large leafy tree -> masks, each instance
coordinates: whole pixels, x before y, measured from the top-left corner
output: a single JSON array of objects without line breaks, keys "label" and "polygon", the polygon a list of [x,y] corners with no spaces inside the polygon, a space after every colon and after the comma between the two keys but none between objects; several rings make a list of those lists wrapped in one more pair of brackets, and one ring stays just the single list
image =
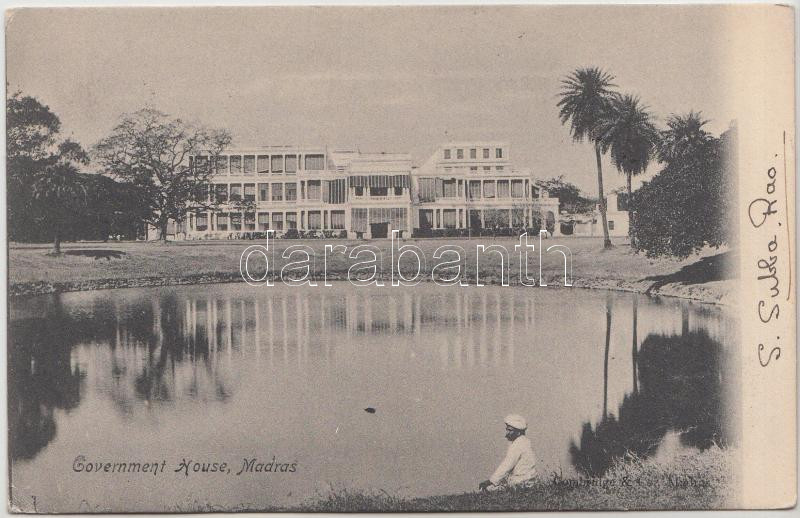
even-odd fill
[{"label": "large leafy tree", "polygon": [[35,98],[16,92],[7,98],[7,163],[10,234],[11,239],[30,240],[45,235],[54,241],[53,254],[60,254],[61,236],[70,231],[76,220],[76,216],[85,206],[85,188],[80,181],[79,167],[88,163],[88,156],[78,143],[59,139],[60,120],[50,109]]},{"label": "large leafy tree", "polygon": [[[603,152],[609,152],[613,164],[618,171],[626,176],[627,192],[627,199],[631,199],[632,191],[632,176],[644,173],[654,156],[659,140],[659,133],[653,122],[647,106],[642,105],[638,97],[630,95],[621,95],[612,97],[608,110],[597,126],[597,135]],[[629,228],[633,226],[634,212],[629,210]],[[634,238],[632,237],[630,246],[635,246]]]},{"label": "large leafy tree", "polygon": [[662,171],[635,192],[631,201],[631,207],[637,214],[632,231],[637,249],[645,251],[648,256],[669,255],[684,258],[706,246],[718,247],[728,242],[730,235],[730,224],[735,173],[726,157],[729,140],[734,137],[730,131],[718,139],[704,129],[705,122],[697,112],[683,116],[671,116],[662,135],[659,156],[664,164]]},{"label": "large leafy tree", "polygon": [[[214,166],[221,151],[230,145],[231,137],[227,131],[196,126],[153,109],[147,108],[131,114],[125,114],[110,135],[96,144],[93,151],[106,173],[119,180],[137,187],[142,207],[147,209],[144,221],[159,229],[162,241],[166,241],[168,221],[183,221],[189,211],[211,207],[214,202],[209,200],[209,181],[214,173]],[[191,159],[199,156],[203,159]]]},{"label": "large leafy tree", "polygon": [[131,184],[118,182],[107,176],[99,174],[83,174],[81,180],[86,187],[88,199],[86,210],[81,216],[82,225],[80,235],[85,238],[107,240],[112,236],[118,236],[128,239],[135,239],[142,231],[142,222],[148,216],[148,211],[140,205],[140,196],[137,187]]},{"label": "large leafy tree", "polygon": [[580,142],[586,139],[594,144],[595,149],[598,183],[598,198],[604,235],[604,248],[611,248],[611,242],[608,231],[606,199],[604,195],[602,171],[602,148],[598,132],[598,126],[610,108],[611,102],[615,95],[614,77],[596,66],[578,69],[561,81],[560,99],[557,104],[562,125],[569,123],[570,131],[574,141]]},{"label": "large leafy tree", "polygon": [[84,211],[87,205],[88,195],[87,186],[81,179],[75,163],[88,164],[88,156],[76,143],[66,142],[59,146],[59,158],[53,163],[48,165],[42,173],[35,176],[31,189],[35,208],[40,211],[45,227],[50,228],[53,236],[53,255],[60,255],[62,238],[80,218],[80,214]]}]

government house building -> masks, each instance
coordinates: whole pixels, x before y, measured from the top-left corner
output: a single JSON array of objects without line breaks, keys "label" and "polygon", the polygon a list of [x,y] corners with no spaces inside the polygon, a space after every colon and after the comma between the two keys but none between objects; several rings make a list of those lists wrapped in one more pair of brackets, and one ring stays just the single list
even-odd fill
[{"label": "government house building", "polygon": [[412,172],[414,188],[412,202],[415,228],[450,229],[516,228],[547,227],[550,232],[557,232],[558,198],[549,198],[547,193],[537,187],[530,169],[517,169],[511,161],[509,144],[501,142],[462,142],[441,145],[426,162]]},{"label": "government house building", "polygon": [[[332,151],[324,147],[268,147],[228,150],[215,158],[209,196],[215,203],[213,209],[190,212],[183,222],[169,224],[169,239],[242,239],[263,237],[269,229],[278,237],[320,237],[385,238],[398,229],[403,237],[414,235],[425,237],[443,229],[468,231],[489,228],[530,228],[533,224],[557,233],[558,200],[537,187],[530,170],[513,168],[508,144],[497,142],[473,142],[442,145],[420,168],[412,167],[411,155],[404,153],[366,153],[358,151]],[[191,158],[190,166],[208,165],[209,156],[198,155]],[[148,239],[158,238],[157,230],[149,229]]]}]

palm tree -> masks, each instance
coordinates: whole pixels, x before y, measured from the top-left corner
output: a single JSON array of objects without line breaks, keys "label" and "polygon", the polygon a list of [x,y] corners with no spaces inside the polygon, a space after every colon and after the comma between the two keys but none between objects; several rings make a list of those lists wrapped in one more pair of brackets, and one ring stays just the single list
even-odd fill
[{"label": "palm tree", "polygon": [[598,179],[598,197],[604,236],[604,248],[609,249],[612,245],[609,237],[606,212],[606,201],[603,190],[602,166],[601,159],[602,151],[597,132],[598,125],[609,109],[614,92],[613,76],[597,67],[578,68],[563,80],[559,99],[557,106],[560,110],[559,114],[562,124],[570,123],[570,131],[574,141],[580,142],[586,139],[594,143],[595,149]]},{"label": "palm tree", "polygon": [[667,129],[661,132],[658,148],[658,158],[660,162],[670,163],[692,156],[697,156],[697,152],[714,140],[713,136],[702,128],[710,121],[702,119],[701,112],[690,111],[687,115],[671,115],[667,120]]},{"label": "palm tree", "polygon": [[[649,164],[659,142],[659,133],[653,122],[647,106],[641,104],[638,97],[630,95],[613,96],[610,105],[610,109],[599,123],[596,129],[602,152],[610,152],[612,162],[618,171],[626,175],[628,201],[632,199],[632,176],[643,173]],[[633,213],[629,209],[629,228],[633,228]],[[633,235],[631,233],[631,246],[635,246]]]}]

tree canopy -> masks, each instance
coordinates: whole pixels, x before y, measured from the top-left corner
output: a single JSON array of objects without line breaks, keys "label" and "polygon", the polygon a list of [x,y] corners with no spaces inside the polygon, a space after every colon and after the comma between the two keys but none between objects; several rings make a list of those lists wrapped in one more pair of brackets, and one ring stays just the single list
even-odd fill
[{"label": "tree canopy", "polygon": [[559,209],[562,212],[575,213],[582,213],[594,210],[596,201],[593,199],[584,195],[582,191],[575,185],[565,180],[563,175],[559,176],[537,182],[538,186],[548,191],[550,196],[559,198]]},{"label": "tree canopy", "polygon": [[68,139],[59,140],[60,120],[50,109],[35,98],[16,92],[7,98],[7,161],[10,238],[28,240],[32,235],[43,234],[54,241],[54,253],[59,254],[61,238],[85,205],[85,190],[80,181],[79,168],[88,163],[88,156],[80,145]]},{"label": "tree canopy", "polygon": [[655,153],[655,149],[659,141],[659,135],[647,106],[643,105],[638,97],[630,95],[613,96],[608,109],[597,125],[596,130],[603,152],[609,152],[613,164],[618,171],[629,176],[639,174],[645,171]]},{"label": "tree canopy", "polygon": [[16,92],[7,98],[7,170],[9,238],[16,241],[37,242],[53,240],[55,253],[59,253],[61,239],[105,239],[114,234],[130,238],[136,237],[141,217],[138,200],[130,188],[100,175],[80,172],[88,163],[90,157],[78,143],[60,137],[61,121],[51,109],[36,98]]},{"label": "tree canopy", "polygon": [[637,213],[632,231],[638,249],[650,256],[670,255],[683,258],[707,246],[718,247],[729,242],[733,227],[730,223],[733,213],[735,172],[727,157],[730,140],[735,137],[735,132],[728,132],[718,139],[703,129],[705,122],[697,114],[691,113],[686,116],[673,116],[667,121],[668,128],[662,134],[662,141],[659,153],[665,165],[661,172],[634,192],[630,207]]},{"label": "tree canopy", "polygon": [[[626,176],[627,194],[626,201],[632,196],[632,176],[644,173],[655,153],[656,147],[659,142],[659,134],[654,124],[648,107],[642,104],[637,96],[629,95],[616,95],[611,98],[607,111],[597,125],[596,130],[602,152],[609,152],[613,164],[619,172]],[[628,211],[629,227],[634,225],[634,212]],[[635,247],[635,238],[631,235],[631,246]]]},{"label": "tree canopy", "polygon": [[[156,110],[147,108],[131,114],[125,114],[109,136],[97,143],[92,151],[107,174],[123,182],[136,186],[142,207],[147,209],[143,220],[161,230],[161,239],[165,241],[168,220],[183,221],[188,211],[211,207],[214,202],[209,197],[209,182],[220,152],[230,145],[231,137],[227,131],[200,127],[183,121]],[[198,156],[202,159],[192,159]]]},{"label": "tree canopy", "polygon": [[561,81],[561,90],[557,104],[561,124],[569,124],[570,132],[573,140],[579,142],[587,139],[594,143],[596,159],[599,206],[604,237],[604,248],[608,249],[612,246],[609,234],[606,211],[606,202],[604,194],[602,167],[602,144],[600,139],[599,126],[611,109],[611,103],[617,94],[613,76],[597,67],[586,67],[577,69]]}]

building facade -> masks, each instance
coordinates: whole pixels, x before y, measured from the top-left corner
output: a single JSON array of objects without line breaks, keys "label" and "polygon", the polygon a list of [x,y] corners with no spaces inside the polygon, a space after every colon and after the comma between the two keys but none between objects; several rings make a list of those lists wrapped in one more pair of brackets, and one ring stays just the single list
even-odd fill
[{"label": "building facade", "polygon": [[[398,229],[405,238],[416,229],[514,227],[538,226],[557,232],[558,199],[550,198],[536,187],[530,170],[512,168],[508,144],[487,142],[443,145],[420,168],[412,168],[411,155],[401,153],[366,153],[343,150],[331,151],[324,147],[271,147],[229,150],[214,159],[209,199],[215,201],[214,209],[191,212],[183,223],[170,225],[167,236],[172,239],[236,239],[260,236],[268,230],[287,237],[320,237],[385,238]],[[211,158],[198,155],[191,158],[193,164],[206,166]],[[157,239],[157,233],[150,231],[147,237]]]},{"label": "building facade", "polygon": [[518,169],[511,163],[510,146],[503,142],[458,142],[440,146],[424,164],[413,170],[414,197],[412,201],[415,228],[426,229],[451,229],[518,228],[545,228],[552,233],[558,233],[558,199],[549,197],[546,191],[539,188],[530,169]]},{"label": "building facade", "polygon": [[[629,217],[628,212],[622,205],[618,194],[612,192],[606,196],[606,203],[607,209],[606,213],[609,233],[609,237],[624,237],[629,235]],[[588,237],[595,237],[604,235],[602,227],[599,204],[597,204],[592,213],[574,219],[573,224],[573,235]]]}]

